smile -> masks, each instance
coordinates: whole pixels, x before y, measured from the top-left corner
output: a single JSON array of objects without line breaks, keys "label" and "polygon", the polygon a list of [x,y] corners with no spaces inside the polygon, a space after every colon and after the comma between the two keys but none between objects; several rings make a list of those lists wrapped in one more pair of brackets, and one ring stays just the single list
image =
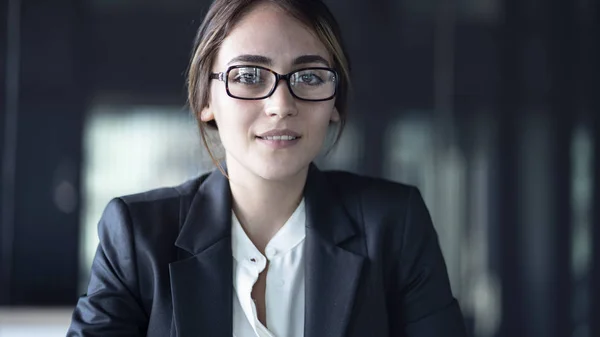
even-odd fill
[{"label": "smile", "polygon": [[286,135],[282,135],[280,136],[261,136],[263,137],[257,136],[257,137],[261,139],[267,140],[278,141],[289,141],[294,140],[300,138],[296,136]]},{"label": "smile", "polygon": [[256,140],[260,143],[272,149],[276,150],[280,150],[295,147],[300,141],[301,135],[297,133],[290,130],[273,130],[256,136]]}]

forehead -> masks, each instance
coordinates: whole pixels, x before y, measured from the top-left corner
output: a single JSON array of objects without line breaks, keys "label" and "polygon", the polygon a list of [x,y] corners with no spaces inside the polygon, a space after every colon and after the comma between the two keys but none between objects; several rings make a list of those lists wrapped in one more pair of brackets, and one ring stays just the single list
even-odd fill
[{"label": "forehead", "polygon": [[304,55],[318,55],[331,62],[330,54],[325,46],[319,39],[314,31],[287,13],[282,9],[273,5],[262,4],[255,7],[240,20],[221,44],[215,63],[218,67],[225,67],[232,58],[244,54],[249,54],[265,56],[273,60],[275,67],[287,67],[296,57]]}]

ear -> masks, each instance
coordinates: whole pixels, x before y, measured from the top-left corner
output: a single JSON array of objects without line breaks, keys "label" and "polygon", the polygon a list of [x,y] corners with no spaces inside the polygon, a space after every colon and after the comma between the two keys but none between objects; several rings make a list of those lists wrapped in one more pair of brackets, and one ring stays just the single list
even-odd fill
[{"label": "ear", "polygon": [[200,120],[204,122],[208,122],[214,120],[214,114],[211,109],[207,106],[205,108],[204,107],[200,113]]},{"label": "ear", "polygon": [[340,116],[339,112],[335,106],[334,106],[330,120],[330,121],[335,122],[339,122],[340,120]]}]

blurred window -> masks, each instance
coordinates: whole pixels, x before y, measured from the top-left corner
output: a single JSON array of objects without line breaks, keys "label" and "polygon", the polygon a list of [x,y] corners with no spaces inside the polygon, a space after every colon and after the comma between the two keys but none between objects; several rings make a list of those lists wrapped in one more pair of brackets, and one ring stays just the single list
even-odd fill
[{"label": "blurred window", "polygon": [[590,307],[589,298],[591,298],[590,287],[590,273],[592,254],[592,220],[593,166],[593,141],[589,131],[586,127],[579,125],[574,132],[571,145],[571,170],[572,174],[571,195],[571,207],[572,211],[571,218],[572,227],[571,244],[571,269],[573,284],[572,309],[575,329],[573,335],[575,337],[583,337],[590,336]]},{"label": "blurred window", "polygon": [[203,149],[195,121],[188,112],[178,107],[148,106],[119,106],[99,105],[93,108],[85,124],[84,137],[84,162],[82,166],[82,220],[81,257],[82,265],[81,286],[85,288],[91,263],[98,243],[97,224],[106,205],[114,197],[135,193],[160,187],[177,185],[213,167],[211,160]]},{"label": "blurred window", "polygon": [[344,170],[352,172],[360,172],[360,161],[364,156],[364,139],[360,129],[354,123],[348,123],[345,127],[342,136],[337,144],[333,148],[332,145],[337,134],[337,127],[331,128],[326,142],[320,156],[317,157],[315,161],[319,168],[325,170]]},{"label": "blurred window", "polygon": [[435,227],[439,234],[440,244],[445,256],[454,292],[458,294],[461,290],[461,249],[464,239],[463,234],[465,230],[466,176],[466,169],[464,160],[457,147],[443,148],[436,148],[435,144],[440,144],[434,131],[433,119],[429,113],[415,111],[402,115],[387,131],[385,137],[384,177],[404,183],[415,185],[419,188],[430,211]]}]

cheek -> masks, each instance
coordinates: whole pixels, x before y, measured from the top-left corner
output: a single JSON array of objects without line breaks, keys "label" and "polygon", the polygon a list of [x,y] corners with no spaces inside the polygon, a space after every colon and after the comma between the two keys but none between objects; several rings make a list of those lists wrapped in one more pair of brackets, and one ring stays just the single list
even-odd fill
[{"label": "cheek", "polygon": [[249,111],[248,107],[244,106],[245,101],[237,101],[225,96],[225,98],[215,100],[215,118],[219,128],[219,134],[223,142],[227,145],[229,139],[234,139],[247,138],[248,133],[253,121],[252,116],[252,111]]},{"label": "cheek", "polygon": [[311,111],[311,116],[307,131],[310,138],[310,146],[314,151],[318,151],[325,143],[329,134],[331,114],[327,109]]},{"label": "cheek", "polygon": [[314,131],[318,131],[319,135],[322,135],[326,133],[332,121],[333,113],[333,109],[334,107],[332,103],[331,105],[321,106],[317,108],[313,108],[311,113],[311,127]]}]

